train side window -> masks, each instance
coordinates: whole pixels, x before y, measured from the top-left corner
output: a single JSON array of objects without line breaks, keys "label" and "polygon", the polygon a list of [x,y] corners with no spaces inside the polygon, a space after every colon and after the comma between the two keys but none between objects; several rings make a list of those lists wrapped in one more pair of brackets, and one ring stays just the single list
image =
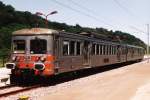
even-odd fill
[{"label": "train side window", "polygon": [[107,54],[107,45],[105,45],[104,52],[106,56]]},{"label": "train side window", "polygon": [[114,55],[114,46],[112,46],[112,55]]},{"label": "train side window", "polygon": [[108,55],[111,55],[111,45],[108,45]]},{"label": "train side window", "polygon": [[102,55],[104,55],[104,50],[105,46],[103,44],[102,46]]},{"label": "train side window", "polygon": [[124,47],[121,47],[121,50],[123,56],[124,54]]},{"label": "train side window", "polygon": [[126,54],[126,50],[124,46],[123,50],[124,48],[124,56]]},{"label": "train side window", "polygon": [[114,55],[114,46],[112,46],[112,55]]},{"label": "train side window", "polygon": [[92,55],[95,55],[96,49],[95,48],[96,44],[92,44]]},{"label": "train side window", "polygon": [[130,54],[130,48],[128,48],[128,54]]},{"label": "train side window", "polygon": [[105,45],[103,45],[103,55],[105,55]]},{"label": "train side window", "polygon": [[110,45],[108,45],[107,51],[107,55],[110,55]]},{"label": "train side window", "polygon": [[100,55],[104,54],[103,53],[103,45],[100,45]]},{"label": "train side window", "polygon": [[68,54],[72,55],[75,55],[75,41],[70,41],[69,45],[70,49],[69,48],[70,53]]},{"label": "train side window", "polygon": [[96,55],[99,55],[99,44],[96,44]]},{"label": "train side window", "polygon": [[105,50],[106,52],[105,47],[107,46],[103,45],[103,55],[105,55]]},{"label": "train side window", "polygon": [[81,43],[79,42],[77,42],[76,47],[76,53],[77,55],[81,55]]},{"label": "train side window", "polygon": [[109,51],[109,45],[105,46],[107,47],[106,50],[106,55],[108,55]]},{"label": "train side window", "polygon": [[108,55],[108,45],[106,45],[106,55]]},{"label": "train side window", "polygon": [[114,46],[112,46],[112,55],[114,55]]},{"label": "train side window", "polygon": [[108,45],[107,44],[105,50],[106,50],[105,54],[108,55]]},{"label": "train side window", "polygon": [[141,50],[140,48],[140,55],[144,54],[144,50]]},{"label": "train side window", "polygon": [[110,44],[110,55],[112,55],[112,46]]},{"label": "train side window", "polygon": [[101,55],[101,45],[99,43],[99,55]]},{"label": "train side window", "polygon": [[111,45],[109,45],[109,55],[111,55]]},{"label": "train side window", "polygon": [[108,45],[105,45],[105,52],[104,50],[105,54],[106,55],[107,55],[107,51]]},{"label": "train side window", "polygon": [[111,55],[111,44],[109,47],[109,55]]},{"label": "train side window", "polygon": [[117,52],[116,48],[117,49],[115,45],[114,47],[114,55],[116,55],[116,50]]},{"label": "train side window", "polygon": [[63,41],[63,55],[65,56],[69,55],[69,41]]}]

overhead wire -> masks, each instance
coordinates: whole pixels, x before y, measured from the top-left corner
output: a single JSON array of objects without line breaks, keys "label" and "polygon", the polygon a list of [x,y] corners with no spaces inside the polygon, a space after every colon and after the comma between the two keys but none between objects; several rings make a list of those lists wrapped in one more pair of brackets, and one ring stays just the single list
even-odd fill
[{"label": "overhead wire", "polygon": [[129,27],[137,31],[143,33],[147,33],[145,32],[144,31],[133,26],[131,26]]},{"label": "overhead wire", "polygon": [[[114,26],[110,24],[105,22],[106,21],[100,20],[94,16],[93,16],[88,13],[86,13],[80,10],[73,8],[72,7],[60,2],[56,0],[52,0],[53,2],[64,7],[73,11],[77,13],[79,13],[83,15],[93,19],[97,21],[99,21],[106,25],[113,27],[114,27]],[[125,11],[127,11],[125,12],[129,14],[129,15],[133,16],[133,13],[129,12],[131,11],[126,8],[127,7],[122,6],[122,4],[116,0],[112,0],[116,2],[115,3]],[[69,1],[75,4],[75,5],[87,11],[93,13],[91,14],[96,14],[96,13],[89,9],[79,4],[72,0]],[[135,30],[139,30],[138,31],[143,33],[144,32],[139,29],[133,26],[131,26],[129,27]]]},{"label": "overhead wire", "polygon": [[[82,9],[83,9],[89,13],[91,13],[93,15],[97,16],[97,15],[100,16],[103,20],[107,20],[107,21],[111,22],[113,21],[109,19],[99,14],[99,15],[98,14],[98,13],[84,6],[83,6],[80,4],[72,0],[68,0],[68,1]],[[121,25],[118,21],[117,23],[119,23]]]},{"label": "overhead wire", "polygon": [[94,16],[79,10],[71,7],[72,6],[69,6],[56,0],[52,0],[53,2],[58,4],[64,7],[73,11],[77,13],[79,13],[83,15],[93,19],[93,20],[98,21],[108,26],[110,26],[114,28],[114,26],[109,23],[105,22],[106,21],[101,20]]},{"label": "overhead wire", "polygon": [[90,9],[83,6],[76,2],[72,0],[68,0],[68,1],[77,6],[83,9],[88,12],[92,13],[93,14],[97,14],[97,13]]},{"label": "overhead wire", "polygon": [[127,8],[121,4],[118,0],[113,0],[117,5],[129,15],[133,17],[135,17],[133,13]]},{"label": "overhead wire", "polygon": [[[130,11],[132,10],[130,10],[124,6],[117,0],[113,0],[117,5],[129,15],[135,18],[135,17],[139,19],[142,19],[140,18],[138,17],[140,16],[134,16],[136,15],[132,12]],[[144,31],[139,29],[134,26],[129,26],[130,28],[142,33],[147,33],[145,32]],[[139,21],[139,20],[138,19],[138,21]]]},{"label": "overhead wire", "polygon": [[119,5],[127,14],[128,12],[128,15],[132,16],[134,19],[135,17],[138,18],[138,22],[140,18],[140,22],[141,21],[144,22],[142,21],[147,22],[143,19],[141,19],[142,18],[138,16],[131,10],[132,6],[130,6],[130,9],[126,7],[122,4],[121,5],[120,1],[116,0],[114,0],[117,5],[118,3],[118,7]]},{"label": "overhead wire", "polygon": [[[68,0],[68,1],[77,6],[91,13],[96,15],[97,13],[90,9],[85,7],[78,3],[72,0]],[[121,7],[123,8],[121,9],[123,9],[127,12],[131,12],[129,10],[124,7],[116,0],[117,4]],[[119,23],[121,26],[122,26],[121,24]],[[125,27],[125,25],[123,26],[124,27]],[[111,22],[112,22],[112,21],[111,20]],[[117,21],[117,23],[118,23],[118,22]]]}]

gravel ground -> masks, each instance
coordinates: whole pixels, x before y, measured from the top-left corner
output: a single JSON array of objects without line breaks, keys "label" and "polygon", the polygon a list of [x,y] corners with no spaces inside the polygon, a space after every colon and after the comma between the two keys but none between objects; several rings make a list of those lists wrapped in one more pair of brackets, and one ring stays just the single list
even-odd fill
[{"label": "gravel ground", "polygon": [[[29,96],[31,100],[149,100],[147,99],[143,99],[143,97],[147,96],[150,100],[150,84],[147,83],[150,83],[150,63],[146,63],[146,61],[145,61],[143,62],[142,62],[130,65],[120,68],[109,71],[104,72],[89,76],[63,83],[54,85],[53,86],[43,87],[14,95],[12,96],[0,98],[0,100],[16,100],[21,96]],[[137,99],[140,97],[142,99]],[[143,95],[138,95],[141,94]]]}]

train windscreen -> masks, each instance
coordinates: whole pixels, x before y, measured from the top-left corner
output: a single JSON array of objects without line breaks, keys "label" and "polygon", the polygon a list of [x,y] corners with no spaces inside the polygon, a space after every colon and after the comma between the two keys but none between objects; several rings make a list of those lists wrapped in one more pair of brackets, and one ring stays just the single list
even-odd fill
[{"label": "train windscreen", "polygon": [[47,40],[43,39],[33,39],[35,40],[30,40],[30,53],[33,54],[46,54],[47,52]]},{"label": "train windscreen", "polygon": [[13,43],[13,52],[16,53],[25,53],[25,40],[14,40]]}]

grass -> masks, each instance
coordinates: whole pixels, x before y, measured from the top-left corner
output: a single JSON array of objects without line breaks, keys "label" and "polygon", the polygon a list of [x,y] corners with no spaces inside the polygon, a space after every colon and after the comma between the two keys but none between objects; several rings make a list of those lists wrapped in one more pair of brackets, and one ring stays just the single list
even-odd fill
[{"label": "grass", "polygon": [[0,68],[3,67],[3,62],[1,58],[0,61]]},{"label": "grass", "polygon": [[3,64],[3,60],[1,58],[0,60],[0,68],[4,67]]}]

